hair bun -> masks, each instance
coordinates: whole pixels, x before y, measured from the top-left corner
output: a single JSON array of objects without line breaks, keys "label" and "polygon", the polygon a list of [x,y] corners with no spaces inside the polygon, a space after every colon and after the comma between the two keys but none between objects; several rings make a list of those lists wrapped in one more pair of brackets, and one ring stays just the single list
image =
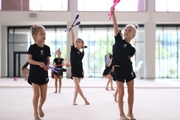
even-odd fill
[{"label": "hair bun", "polygon": [[87,48],[87,46],[83,46],[85,47],[81,47],[83,48]]},{"label": "hair bun", "polygon": [[138,29],[139,28],[138,24],[134,24],[135,28]]}]

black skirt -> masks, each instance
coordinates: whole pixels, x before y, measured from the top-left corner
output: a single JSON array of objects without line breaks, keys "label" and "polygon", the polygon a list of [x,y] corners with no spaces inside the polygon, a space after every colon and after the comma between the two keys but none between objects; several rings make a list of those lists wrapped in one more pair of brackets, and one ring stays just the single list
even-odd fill
[{"label": "black skirt", "polygon": [[112,66],[108,67],[107,65],[105,69],[103,72],[103,76],[105,76],[109,74],[110,74],[110,73],[112,70]]},{"label": "black skirt", "polygon": [[63,72],[66,72],[67,70],[63,68],[59,69],[61,70],[56,70],[56,73],[54,70],[53,73],[54,75],[59,76],[63,76]]}]

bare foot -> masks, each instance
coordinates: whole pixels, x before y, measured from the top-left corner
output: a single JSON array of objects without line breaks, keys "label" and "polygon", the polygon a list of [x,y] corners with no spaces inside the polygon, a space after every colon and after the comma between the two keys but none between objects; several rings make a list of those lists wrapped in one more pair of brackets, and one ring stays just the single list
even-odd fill
[{"label": "bare foot", "polygon": [[42,109],[43,108],[39,108],[39,115],[42,119],[44,117],[44,113]]},{"label": "bare foot", "polygon": [[131,114],[126,115],[131,119],[129,120],[136,120],[136,118],[133,118],[135,117]]},{"label": "bare foot", "polygon": [[109,90],[107,87],[104,89]]},{"label": "bare foot", "polygon": [[61,91],[58,92],[61,93]]},{"label": "bare foot", "polygon": [[73,102],[73,105],[79,105],[75,102]]},{"label": "bare foot", "polygon": [[91,104],[87,101],[86,100],[85,105],[89,105]]},{"label": "bare foot", "polygon": [[84,102],[85,100],[85,105],[90,105],[90,104],[86,98],[85,96]]},{"label": "bare foot", "polygon": [[57,91],[53,92],[56,93],[57,93]]},{"label": "bare foot", "polygon": [[42,120],[38,117],[40,116],[36,116],[35,115],[34,120]]},{"label": "bare foot", "polygon": [[114,88],[111,88],[111,90],[114,90]]},{"label": "bare foot", "polygon": [[122,116],[120,116],[120,120],[131,120],[129,118],[124,115]]}]

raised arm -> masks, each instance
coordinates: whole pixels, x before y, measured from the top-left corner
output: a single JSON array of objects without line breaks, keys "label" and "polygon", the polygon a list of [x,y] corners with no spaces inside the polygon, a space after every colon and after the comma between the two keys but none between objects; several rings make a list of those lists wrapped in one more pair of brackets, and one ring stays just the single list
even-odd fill
[{"label": "raised arm", "polygon": [[72,44],[70,45],[74,46],[75,38],[72,26],[71,27],[71,31],[70,29],[71,33],[71,38],[72,36],[71,40],[72,38]]},{"label": "raised arm", "polygon": [[118,32],[119,34],[118,25],[116,19],[115,10],[112,6],[111,8],[112,14],[112,19],[113,23],[114,31],[115,36],[117,36]]}]

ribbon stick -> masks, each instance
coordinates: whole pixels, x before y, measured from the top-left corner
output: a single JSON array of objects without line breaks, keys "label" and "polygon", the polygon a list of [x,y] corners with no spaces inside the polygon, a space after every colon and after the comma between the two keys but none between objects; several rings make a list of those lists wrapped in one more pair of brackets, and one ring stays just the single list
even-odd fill
[{"label": "ribbon stick", "polygon": [[[111,7],[115,8],[115,6],[121,1],[119,0],[114,0],[113,2],[113,6]],[[112,11],[110,11],[108,15],[109,17],[110,15],[109,20],[111,20],[112,15]]]},{"label": "ribbon stick", "polygon": [[[75,21],[79,18],[79,15],[77,14],[72,24],[72,27],[74,27],[80,24],[80,21],[78,22]],[[70,31],[70,28],[69,28],[65,30],[65,32]],[[76,22],[76,23],[75,24],[75,22]]]},{"label": "ribbon stick", "polygon": [[57,71],[62,69],[60,68],[56,68],[49,66],[47,66],[48,68],[57,73],[59,72]]},{"label": "ribbon stick", "polygon": [[[77,22],[73,25],[71,26],[74,27],[80,24],[80,22],[81,21]],[[70,31],[71,28],[69,28],[65,30],[65,32]]]}]

